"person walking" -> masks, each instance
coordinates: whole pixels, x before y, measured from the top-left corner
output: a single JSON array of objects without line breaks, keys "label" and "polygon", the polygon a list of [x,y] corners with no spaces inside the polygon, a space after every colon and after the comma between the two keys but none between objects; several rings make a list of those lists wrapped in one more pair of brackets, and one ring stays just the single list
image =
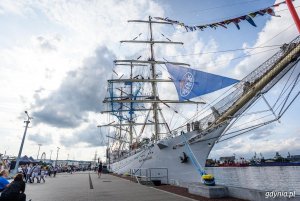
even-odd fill
[{"label": "person walking", "polygon": [[41,169],[40,178],[40,182],[42,179],[45,184],[45,179],[44,179],[46,175],[46,168],[44,167],[42,168]]},{"label": "person walking", "polygon": [[55,177],[58,170],[57,166],[54,167],[53,177]]},{"label": "person walking", "polygon": [[32,184],[31,177],[32,171],[33,167],[32,169],[32,164],[31,164],[28,166],[27,167],[25,181],[27,183],[29,179],[30,184],[31,182]]},{"label": "person walking", "polygon": [[42,168],[41,165],[38,165],[37,168],[38,170],[38,172],[37,181],[38,179],[37,183],[40,183],[41,177],[41,172]]},{"label": "person walking", "polygon": [[45,167],[44,168],[44,178],[46,178],[47,177],[49,173],[48,174],[49,170],[47,166]]},{"label": "person walking", "polygon": [[51,166],[49,167],[48,168],[48,175],[50,178],[53,172],[53,167]]},{"label": "person walking", "polygon": [[34,182],[34,178],[37,178],[37,183],[39,183],[39,174],[38,176],[40,169],[39,171],[38,165],[35,165],[32,169],[32,176],[31,179],[33,184]]},{"label": "person walking", "polygon": [[23,172],[23,168],[22,165],[20,165],[17,170],[18,172],[16,173],[22,173]]},{"label": "person walking", "polygon": [[22,170],[24,181],[26,178],[27,166],[28,166],[27,163],[26,165],[22,166]]},{"label": "person walking", "polygon": [[102,170],[102,162],[100,161],[98,168],[98,178],[102,177],[101,176]]}]

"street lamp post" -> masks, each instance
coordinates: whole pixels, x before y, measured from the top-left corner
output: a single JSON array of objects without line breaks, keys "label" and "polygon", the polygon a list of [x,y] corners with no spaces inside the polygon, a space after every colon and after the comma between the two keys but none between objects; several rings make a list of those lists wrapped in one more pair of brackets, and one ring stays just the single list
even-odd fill
[{"label": "street lamp post", "polygon": [[61,148],[57,147],[57,153],[55,165],[56,167],[57,165],[58,156],[59,150]]},{"label": "street lamp post", "polygon": [[22,152],[23,147],[26,135],[27,129],[31,119],[33,118],[31,116],[30,118],[27,111],[25,111],[25,113],[27,116],[27,121],[24,121],[24,123],[26,123],[24,132],[21,144],[18,155],[16,162],[15,167],[13,171],[13,174],[16,174],[17,172],[20,160],[20,159]]},{"label": "street lamp post", "polygon": [[38,160],[40,149],[40,148],[42,144],[38,144],[39,147],[37,155],[37,160]]},{"label": "street lamp post", "polygon": [[51,162],[51,158],[53,150],[50,150],[50,160]]}]

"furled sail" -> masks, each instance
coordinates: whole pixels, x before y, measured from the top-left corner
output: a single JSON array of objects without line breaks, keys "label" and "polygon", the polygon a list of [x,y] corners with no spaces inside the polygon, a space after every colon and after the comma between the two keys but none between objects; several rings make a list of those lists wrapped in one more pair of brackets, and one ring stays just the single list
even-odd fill
[{"label": "furled sail", "polygon": [[206,94],[213,92],[239,82],[239,80],[234,79],[205,72],[193,69],[167,63],[166,66],[169,73],[175,85],[178,95],[180,101],[188,100],[189,99]]}]

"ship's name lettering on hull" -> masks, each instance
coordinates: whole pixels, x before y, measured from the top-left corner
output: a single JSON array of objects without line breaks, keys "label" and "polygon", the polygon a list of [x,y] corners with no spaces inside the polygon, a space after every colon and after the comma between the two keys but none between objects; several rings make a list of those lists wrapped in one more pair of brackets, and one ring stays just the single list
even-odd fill
[{"label": "ship's name lettering on hull", "polygon": [[143,159],[140,159],[139,162],[141,162],[152,159],[152,156],[149,156]]}]

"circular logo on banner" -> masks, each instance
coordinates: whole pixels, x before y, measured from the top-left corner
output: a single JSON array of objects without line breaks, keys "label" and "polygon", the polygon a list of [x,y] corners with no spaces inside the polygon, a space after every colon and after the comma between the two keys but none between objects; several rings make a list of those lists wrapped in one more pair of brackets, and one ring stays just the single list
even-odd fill
[{"label": "circular logo on banner", "polygon": [[182,80],[180,82],[180,95],[183,97],[185,97],[190,94],[191,91],[193,87],[194,83],[194,79],[193,75],[189,72],[187,72],[182,78]]}]

